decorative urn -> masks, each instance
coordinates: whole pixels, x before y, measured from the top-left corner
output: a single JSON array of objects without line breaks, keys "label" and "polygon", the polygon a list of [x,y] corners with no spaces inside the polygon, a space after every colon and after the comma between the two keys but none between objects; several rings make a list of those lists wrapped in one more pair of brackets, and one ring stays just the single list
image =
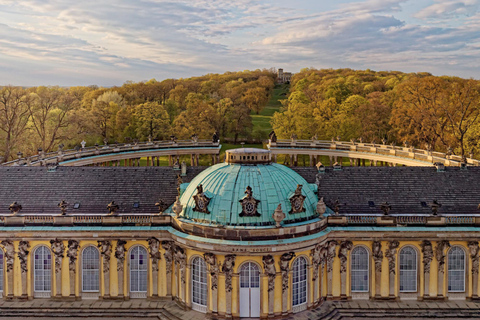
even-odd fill
[{"label": "decorative urn", "polygon": [[317,203],[316,209],[316,213],[320,215],[318,216],[321,218],[323,218],[323,215],[326,211],[326,204],[325,204],[322,196],[319,201]]},{"label": "decorative urn", "polygon": [[281,223],[285,218],[286,216],[284,212],[282,211],[281,204],[279,204],[277,208],[275,210],[272,216],[276,223],[276,227],[278,228],[281,227]]}]

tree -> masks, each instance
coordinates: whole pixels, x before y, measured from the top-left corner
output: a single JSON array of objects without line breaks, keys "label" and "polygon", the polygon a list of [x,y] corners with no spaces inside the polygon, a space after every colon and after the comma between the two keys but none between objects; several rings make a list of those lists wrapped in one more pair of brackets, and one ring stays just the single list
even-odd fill
[{"label": "tree", "polygon": [[263,109],[268,101],[268,94],[265,89],[266,88],[260,87],[255,87],[247,90],[242,100],[246,104],[248,108],[257,114],[259,114]]},{"label": "tree", "polygon": [[3,149],[3,155],[4,161],[10,161],[12,154],[12,150],[16,147],[24,133],[26,133],[28,121],[28,109],[26,103],[28,102],[29,98],[25,90],[20,87],[7,86],[0,89],[0,130],[5,133]]},{"label": "tree", "polygon": [[168,114],[163,105],[155,102],[148,102],[143,104],[137,105],[135,108],[135,116],[138,123],[136,131],[140,139],[146,140],[148,137],[152,137],[154,139],[167,139],[170,135],[170,119]]}]

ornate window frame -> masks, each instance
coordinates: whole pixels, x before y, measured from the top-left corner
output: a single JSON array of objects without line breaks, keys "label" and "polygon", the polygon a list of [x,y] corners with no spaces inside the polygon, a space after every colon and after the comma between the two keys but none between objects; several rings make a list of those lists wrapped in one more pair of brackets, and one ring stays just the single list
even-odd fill
[{"label": "ornate window frame", "polygon": [[[291,287],[291,294],[292,312],[294,313],[302,311],[307,309],[309,298],[309,259],[302,255],[295,258],[291,265],[292,278]],[[302,266],[300,261],[304,261]],[[304,269],[304,274],[302,274],[302,269]],[[295,303],[296,297],[297,299],[297,303]]]},{"label": "ornate window frame", "polygon": [[[352,248],[349,254],[349,258],[350,274],[349,278],[350,282],[349,290],[353,299],[367,299],[369,298],[372,286],[372,272],[371,268],[372,264],[372,254],[370,248],[364,245],[357,245]],[[363,272],[367,275],[367,290],[353,290],[353,283],[354,271]],[[366,261],[368,265],[361,270],[354,270],[353,267],[354,259],[354,255],[355,251],[361,249],[365,250],[367,257]]]},{"label": "ornate window frame", "polygon": [[[32,284],[31,288],[33,297],[38,298],[49,298],[52,296],[53,282],[55,269],[54,265],[55,259],[54,255],[50,248],[45,244],[40,244],[35,246],[31,252],[32,256],[31,260],[32,272]],[[51,290],[36,290],[37,271],[36,264],[37,259],[35,259],[38,250],[46,250],[46,254],[50,255],[50,263],[49,268],[50,268],[49,272],[44,270],[49,270],[44,268],[40,269],[44,271],[44,275],[48,275],[50,279],[49,285]],[[44,286],[47,282],[46,283],[44,279],[43,284]],[[45,265],[43,262],[43,268]]]},{"label": "ornate window frame", "polygon": [[[198,256],[193,256],[190,263],[191,267],[191,275],[190,279],[191,287],[190,291],[191,295],[191,303],[192,309],[200,312],[207,313],[209,291],[208,288],[208,276],[207,265],[205,261],[202,257]],[[200,293],[200,297],[198,296]]]},{"label": "ornate window frame", "polygon": [[[469,255],[466,253],[468,252],[463,246],[459,245],[452,245],[447,252],[446,261],[447,268],[446,275],[446,291],[449,298],[463,298],[467,295],[468,281],[468,275],[467,277]],[[456,272],[462,279],[463,284],[463,288],[456,290],[450,290],[450,281],[454,281],[453,276],[455,274],[451,274],[451,272]],[[454,263],[458,264],[453,267],[460,267],[458,262],[459,256],[452,256],[455,252],[459,252],[463,254],[463,265],[461,269],[460,268],[452,270],[450,269]],[[456,261],[451,259],[457,259]]]},{"label": "ornate window frame", "polygon": [[[80,273],[80,293],[83,298],[91,298],[95,299],[99,297],[100,293],[101,271],[101,256],[100,251],[97,247],[92,244],[86,244],[81,250],[79,265]],[[85,252],[88,248],[88,250],[92,249],[96,250],[98,256],[97,273],[98,281],[97,286],[98,284],[98,290],[84,290],[84,276],[86,276],[84,267],[85,257]],[[90,270],[96,270],[94,269],[87,269]]]},{"label": "ornate window frame", "polygon": [[[127,263],[128,269],[127,276],[128,280],[127,285],[128,294],[130,298],[147,298],[149,289],[149,283],[150,279],[149,272],[149,255],[147,247],[140,244],[136,244],[131,246],[128,250]],[[143,269],[135,269],[135,271],[132,267],[132,258],[131,258],[133,250],[135,250],[138,248],[144,250],[145,257],[143,265],[146,267]],[[132,283],[135,279],[132,279],[132,272],[137,272],[140,276],[140,272],[144,273],[146,278],[145,279],[146,286],[145,291],[132,291]],[[136,287],[140,286],[140,284]]]},{"label": "ornate window frame", "polygon": [[[398,253],[396,271],[397,269],[398,292],[398,296],[403,299],[414,300],[418,298],[420,285],[420,265],[421,257],[419,249],[412,245],[408,244],[399,248]],[[414,273],[415,285],[415,290],[401,290],[402,272],[401,267],[402,269],[402,253],[405,250],[412,250],[415,255],[414,257],[415,259],[414,263],[415,267],[415,270],[404,270],[408,272]]]}]

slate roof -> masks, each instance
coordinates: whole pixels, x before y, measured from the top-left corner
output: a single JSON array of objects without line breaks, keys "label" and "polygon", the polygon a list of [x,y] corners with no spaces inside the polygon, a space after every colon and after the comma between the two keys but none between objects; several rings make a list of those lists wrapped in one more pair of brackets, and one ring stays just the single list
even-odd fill
[{"label": "slate roof", "polygon": [[[158,208],[153,205],[161,198],[168,204],[174,203],[177,192],[177,173],[181,172],[170,167],[66,167],[58,166],[55,172],[48,172],[46,167],[0,167],[0,214],[10,214],[8,206],[16,200],[23,208],[20,214],[59,213],[58,203],[64,198],[69,204],[68,213],[108,213],[106,207],[112,200],[121,206],[118,213],[138,214],[158,212]],[[187,176],[182,178],[184,182],[188,182],[206,167],[188,167]],[[72,207],[75,202],[81,203],[79,209],[73,209]],[[133,208],[134,202],[139,202],[139,208]]]},{"label": "slate roof", "polygon": [[[468,167],[468,169],[462,169],[458,167],[446,167],[444,172],[437,172],[436,167],[343,167],[341,171],[335,171],[331,168],[326,168],[326,172],[318,175],[319,179],[319,196],[323,197],[326,204],[333,209],[335,200],[338,199],[340,203],[340,213],[360,213],[364,214],[383,213],[380,209],[380,205],[386,201],[392,206],[390,214],[432,214],[431,208],[427,205],[436,200],[442,205],[437,213],[456,214],[479,214],[480,212],[477,208],[480,202],[480,167]],[[369,201],[373,201],[375,206],[369,207]],[[423,207],[421,202],[425,202],[427,206]]]}]

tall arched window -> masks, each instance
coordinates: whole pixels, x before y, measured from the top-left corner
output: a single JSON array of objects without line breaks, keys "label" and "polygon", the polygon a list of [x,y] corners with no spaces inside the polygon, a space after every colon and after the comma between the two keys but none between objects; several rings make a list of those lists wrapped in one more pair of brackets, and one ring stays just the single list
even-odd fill
[{"label": "tall arched window", "polygon": [[192,262],[192,308],[199,311],[206,312],[207,298],[207,280],[206,265],[203,259],[199,257],[195,257]]},{"label": "tall arched window", "polygon": [[98,249],[92,246],[88,246],[83,250],[82,259],[82,292],[99,292],[99,268],[100,264],[99,253]]},{"label": "tall arched window", "polygon": [[134,292],[145,293],[147,292],[147,253],[146,249],[140,246],[136,246],[131,249],[130,254],[130,292]]},{"label": "tall arched window", "polygon": [[292,288],[292,306],[298,306],[307,303],[307,262],[305,258],[299,257],[294,261],[292,269],[293,269]]},{"label": "tall arched window", "polygon": [[351,292],[369,292],[369,255],[367,249],[360,246],[353,249],[351,255]]},{"label": "tall arched window", "polygon": [[465,253],[463,249],[457,246],[454,246],[449,250],[448,255],[448,292],[465,292]]},{"label": "tall arched window", "polygon": [[52,257],[51,252],[49,248],[45,246],[40,246],[35,250],[34,255],[34,291],[41,293],[47,293],[51,292],[51,287],[52,265]]},{"label": "tall arched window", "polygon": [[400,270],[400,292],[417,292],[417,255],[416,250],[411,247],[405,247],[401,249],[400,254],[399,268]]}]

